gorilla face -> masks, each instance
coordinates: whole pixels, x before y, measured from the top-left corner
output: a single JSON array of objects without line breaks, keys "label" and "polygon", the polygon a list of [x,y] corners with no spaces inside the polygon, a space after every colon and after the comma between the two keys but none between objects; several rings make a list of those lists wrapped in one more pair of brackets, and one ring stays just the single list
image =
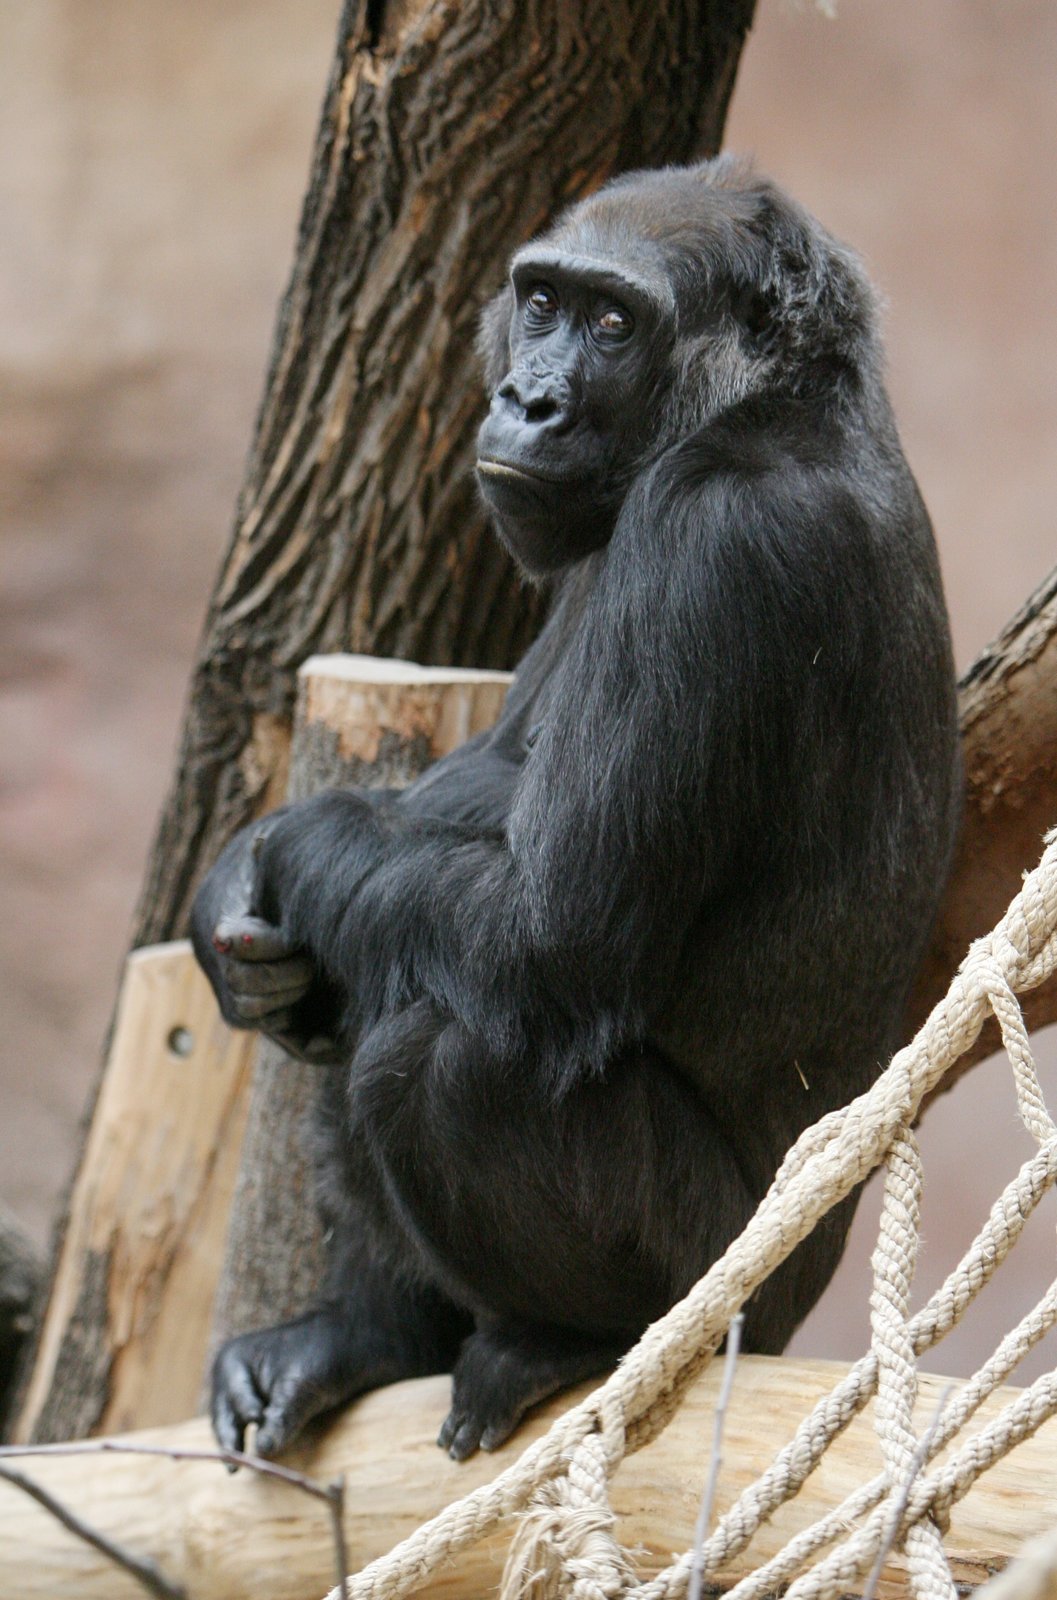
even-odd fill
[{"label": "gorilla face", "polygon": [[655,409],[648,403],[669,344],[663,336],[667,295],[663,281],[619,264],[572,253],[545,243],[519,252],[511,269],[510,368],[497,384],[478,441],[477,480],[504,543],[529,574],[540,577],[579,559],[608,542],[628,484],[656,433]]}]

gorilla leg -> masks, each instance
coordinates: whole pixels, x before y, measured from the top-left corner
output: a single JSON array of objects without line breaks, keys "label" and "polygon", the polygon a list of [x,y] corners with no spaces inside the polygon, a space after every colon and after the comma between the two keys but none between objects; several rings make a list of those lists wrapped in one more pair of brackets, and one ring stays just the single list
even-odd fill
[{"label": "gorilla leg", "polygon": [[464,1346],[455,1370],[453,1406],[439,1441],[460,1457],[502,1442],[528,1407],[566,1385],[610,1366],[646,1327],[686,1291],[747,1221],[757,1201],[701,1095],[650,1045],[624,1051],[600,1075],[581,1079],[561,1093],[548,1092],[525,1062],[498,1061],[463,1029],[441,1020],[427,1005],[417,1005],[380,1025],[362,1045],[353,1067],[350,1103],[415,1248],[456,1301],[477,1308],[477,1330]]},{"label": "gorilla leg", "polygon": [[349,1294],[324,1301],[306,1314],[282,1324],[236,1337],[222,1346],[213,1367],[211,1415],[215,1434],[222,1449],[242,1450],[247,1426],[257,1424],[256,1452],[265,1457],[282,1453],[311,1420],[367,1391],[404,1378],[449,1371],[471,1322],[430,1286],[398,1285],[377,1268],[364,1271]]},{"label": "gorilla leg", "polygon": [[221,1446],[241,1450],[247,1425],[257,1424],[256,1448],[261,1455],[280,1454],[312,1418],[368,1390],[407,1377],[450,1371],[462,1341],[472,1328],[472,1317],[458,1308],[416,1268],[406,1237],[394,1230],[380,1188],[380,1178],[364,1145],[350,1140],[344,1118],[345,1074],[339,1070],[321,1076],[316,1131],[317,1198],[326,1246],[327,1272],[321,1295],[315,1307],[289,1322],[236,1337],[221,1347],[213,1368],[212,1418]]}]

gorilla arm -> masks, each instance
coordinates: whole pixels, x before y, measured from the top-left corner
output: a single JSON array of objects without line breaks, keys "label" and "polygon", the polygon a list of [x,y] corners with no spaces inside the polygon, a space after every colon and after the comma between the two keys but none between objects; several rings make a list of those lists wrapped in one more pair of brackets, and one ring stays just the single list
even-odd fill
[{"label": "gorilla arm", "polygon": [[[760,678],[772,687],[789,640],[782,635],[780,609],[762,585],[739,582],[732,597],[723,571],[752,534],[731,524],[755,518],[749,495],[717,473],[688,482],[677,461],[668,461],[645,475],[629,496],[585,607],[580,627],[557,667],[545,717],[516,787],[506,830],[477,828],[413,814],[413,800],[378,809],[355,793],[332,792],[288,809],[270,831],[259,852],[257,906],[344,996],[349,1032],[424,997],[500,1055],[530,1053],[552,1079],[583,1065],[600,1069],[617,1042],[641,1034],[648,1012],[659,1007],[691,921],[722,869],[733,826],[745,827],[744,807],[759,785],[739,751],[747,720],[759,712]],[[774,524],[773,506],[754,514]]]}]

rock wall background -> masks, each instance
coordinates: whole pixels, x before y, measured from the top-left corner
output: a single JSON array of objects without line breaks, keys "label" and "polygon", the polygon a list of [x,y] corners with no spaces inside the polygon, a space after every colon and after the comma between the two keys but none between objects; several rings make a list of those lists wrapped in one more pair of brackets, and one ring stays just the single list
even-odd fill
[{"label": "rock wall background", "polygon": [[[338,0],[184,0],[176,7],[159,0],[0,0],[0,1005],[0,1192],[42,1242],[73,1152],[79,1111],[96,1068],[145,853],[169,773],[191,653],[228,528],[279,295],[287,273],[312,131],[331,54]],[[747,150],[862,252],[887,296],[891,385],[906,445],[938,528],[960,666],[966,665],[1057,558],[1057,96],[1057,13],[1047,0],[840,0],[835,20],[781,0],[762,0],[733,105],[728,144]],[[926,1283],[951,1263],[1026,1147],[1000,1062],[982,1067],[926,1120]],[[1054,1206],[1049,1207],[969,1328],[937,1353],[936,1368],[958,1372],[1054,1274]],[[847,1264],[796,1343],[804,1353],[851,1355],[865,1336],[862,1280],[870,1230],[865,1206]],[[1057,1040],[1039,1039],[1040,1064],[1057,1097]]]}]

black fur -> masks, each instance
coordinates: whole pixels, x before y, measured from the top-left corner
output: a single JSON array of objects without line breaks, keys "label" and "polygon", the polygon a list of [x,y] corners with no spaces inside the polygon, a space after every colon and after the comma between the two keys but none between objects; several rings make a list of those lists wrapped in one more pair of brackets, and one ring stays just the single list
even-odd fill
[{"label": "black fur", "polygon": [[[321,1203],[330,1241],[330,1277],[319,1306],[296,1323],[232,1341],[216,1363],[214,1414],[221,1442],[234,1446],[257,1420],[260,1450],[279,1450],[311,1415],[382,1381],[454,1365],[454,1406],[440,1439],[457,1456],[498,1443],[536,1399],[611,1362],[704,1271],[750,1218],[788,1145],[806,1124],[865,1088],[889,1055],[950,859],[960,796],[951,650],[931,526],[899,444],[882,384],[873,295],[857,262],[784,194],[735,163],[723,161],[618,179],[515,257],[510,284],[483,319],[482,352],[494,395],[479,447],[481,486],[505,541],[531,573],[558,575],[551,620],[521,666],[500,723],[398,794],[329,793],[289,808],[234,841],[200,894],[195,942],[230,1021],[261,1025],[303,1054],[331,1062],[326,1074]],[[848,1204],[801,1247],[747,1307],[747,1348],[778,1352],[832,1275],[851,1218]]]}]

